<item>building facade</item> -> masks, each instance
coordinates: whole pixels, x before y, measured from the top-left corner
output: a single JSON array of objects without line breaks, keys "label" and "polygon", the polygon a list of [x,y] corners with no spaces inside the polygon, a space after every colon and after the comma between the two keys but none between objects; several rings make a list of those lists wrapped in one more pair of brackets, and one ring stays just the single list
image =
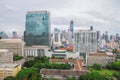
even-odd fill
[{"label": "building facade", "polygon": [[4,49],[0,49],[0,63],[13,63],[13,53],[11,52],[8,51],[10,50]]},{"label": "building facade", "polygon": [[54,47],[57,47],[62,46],[61,33],[59,29],[55,28],[54,31],[53,36],[53,40],[54,38],[53,43]]},{"label": "building facade", "polygon": [[51,43],[50,38],[50,13],[47,11],[30,11],[32,12],[27,12],[26,17],[26,25],[25,32],[26,30],[24,37],[25,35],[25,41],[27,46],[38,45],[50,46],[50,41]]},{"label": "building facade", "polygon": [[13,52],[13,54],[17,54],[21,56],[23,53],[23,48],[24,44],[22,40],[20,39],[0,39],[0,49],[7,49],[11,52]]},{"label": "building facade", "polygon": [[9,76],[13,76],[14,78],[21,69],[21,65],[12,63],[8,63],[6,64],[0,64],[0,80],[2,80],[6,77]]},{"label": "building facade", "polygon": [[104,53],[91,53],[93,54],[89,54],[89,56],[87,58],[87,65],[92,66],[95,64],[99,64],[103,67],[106,67],[106,64],[111,63],[115,61],[115,56],[113,55],[108,55]]},{"label": "building facade", "polygon": [[33,57],[39,56],[40,57],[45,56],[45,52],[47,52],[49,48],[46,46],[34,46],[30,47],[26,46],[24,48],[24,52],[23,56],[26,57],[31,56],[35,56]]},{"label": "building facade", "polygon": [[97,51],[97,32],[96,31],[88,30],[81,30],[75,29],[74,34],[74,47],[73,51],[76,52],[82,53],[95,52]]}]

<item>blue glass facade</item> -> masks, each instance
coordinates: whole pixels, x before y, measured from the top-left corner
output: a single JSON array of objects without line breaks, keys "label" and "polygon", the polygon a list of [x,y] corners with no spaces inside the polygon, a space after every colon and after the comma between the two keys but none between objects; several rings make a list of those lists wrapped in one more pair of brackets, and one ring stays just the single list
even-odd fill
[{"label": "blue glass facade", "polygon": [[27,46],[38,45],[50,46],[50,13],[46,11],[31,11],[33,12],[28,12],[26,15],[26,31],[24,37],[25,35],[25,41]]}]

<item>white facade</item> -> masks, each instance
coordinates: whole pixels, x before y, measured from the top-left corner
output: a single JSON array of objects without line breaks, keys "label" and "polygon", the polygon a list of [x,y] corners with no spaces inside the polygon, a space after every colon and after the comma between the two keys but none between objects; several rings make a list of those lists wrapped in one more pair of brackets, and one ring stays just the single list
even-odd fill
[{"label": "white facade", "polygon": [[51,52],[47,52],[46,51],[45,56],[52,58],[52,57],[61,58],[67,58],[65,59],[72,58],[79,58],[79,53],[72,53],[60,51],[53,51],[55,52],[49,51]]},{"label": "white facade", "polygon": [[8,51],[7,49],[0,49],[0,63],[13,63],[13,53]]},{"label": "white facade", "polygon": [[23,55],[24,57],[31,56],[35,56],[33,57],[40,56],[45,56],[45,52],[48,51],[49,48],[46,46],[38,46],[26,47],[25,45],[24,50],[24,54]]},{"label": "white facade", "polygon": [[97,50],[97,31],[87,30],[75,30],[74,33],[74,47],[73,51],[75,52],[84,53],[96,52]]},{"label": "white facade", "polygon": [[54,46],[61,46],[62,45],[61,38],[61,33],[59,32],[54,32],[53,35],[54,40],[53,41]]}]

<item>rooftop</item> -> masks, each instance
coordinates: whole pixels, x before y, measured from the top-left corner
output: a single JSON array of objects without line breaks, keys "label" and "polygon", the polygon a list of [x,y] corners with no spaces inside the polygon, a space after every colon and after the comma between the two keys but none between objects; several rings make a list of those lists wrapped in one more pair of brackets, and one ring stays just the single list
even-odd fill
[{"label": "rooftop", "polygon": [[20,39],[0,39],[0,41],[7,43],[21,43],[23,41]]},{"label": "rooftop", "polygon": [[48,48],[48,46],[24,46],[24,48]]},{"label": "rooftop", "polygon": [[19,64],[13,63],[2,63],[4,64],[0,64],[0,68],[14,68],[18,66],[19,66]]},{"label": "rooftop", "polygon": [[44,10],[40,11],[28,11],[27,14],[36,13],[34,14],[44,13],[48,13],[48,11]]},{"label": "rooftop", "polygon": [[83,70],[79,71],[73,70],[64,70],[50,69],[41,69],[40,73],[44,75],[54,75],[67,76],[77,76],[82,75],[90,71],[87,70]]},{"label": "rooftop", "polygon": [[89,56],[107,56],[107,54],[105,53],[90,53]]}]

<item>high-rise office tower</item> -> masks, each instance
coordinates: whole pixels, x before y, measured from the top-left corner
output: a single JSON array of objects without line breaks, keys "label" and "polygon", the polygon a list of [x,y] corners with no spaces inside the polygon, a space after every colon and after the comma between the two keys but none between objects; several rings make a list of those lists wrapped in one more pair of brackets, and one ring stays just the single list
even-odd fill
[{"label": "high-rise office tower", "polygon": [[38,45],[50,46],[50,41],[51,43],[50,38],[50,13],[47,11],[30,11],[32,12],[27,12],[26,17],[26,25],[25,32],[26,30],[24,37],[25,35],[25,41],[27,46]]}]

